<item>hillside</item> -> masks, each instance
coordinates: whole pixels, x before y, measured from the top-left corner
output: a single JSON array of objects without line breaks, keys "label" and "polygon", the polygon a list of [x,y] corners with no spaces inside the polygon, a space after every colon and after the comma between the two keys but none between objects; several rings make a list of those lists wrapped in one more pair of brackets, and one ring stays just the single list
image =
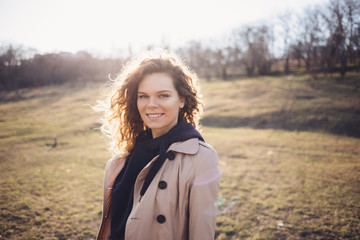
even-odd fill
[{"label": "hillside", "polygon": [[[201,82],[206,104],[206,110],[202,123],[202,132],[206,141],[215,147],[221,160],[219,166],[223,172],[221,180],[221,190],[218,202],[219,210],[216,239],[354,239],[360,237],[360,129],[360,84],[355,75],[343,80],[319,78],[315,81],[303,76],[269,77],[228,81]],[[5,93],[1,93],[0,114],[0,204],[1,210],[0,239],[93,239],[97,232],[102,209],[102,181],[105,162],[112,156],[106,149],[106,141],[96,129],[100,124],[90,106],[96,104],[101,86],[90,83],[84,86],[66,85]]]}]

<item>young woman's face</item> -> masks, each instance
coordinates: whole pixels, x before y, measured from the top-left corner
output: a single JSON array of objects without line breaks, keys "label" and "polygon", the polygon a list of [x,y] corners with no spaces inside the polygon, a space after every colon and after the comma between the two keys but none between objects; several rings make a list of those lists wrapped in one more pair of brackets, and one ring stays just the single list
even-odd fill
[{"label": "young woman's face", "polygon": [[184,106],[185,100],[179,96],[177,91],[174,86],[172,77],[165,73],[155,73],[146,75],[139,85],[138,90],[137,107],[141,117],[145,124],[152,130],[152,134],[154,138],[158,137],[164,134],[177,124],[179,112],[180,108]]}]

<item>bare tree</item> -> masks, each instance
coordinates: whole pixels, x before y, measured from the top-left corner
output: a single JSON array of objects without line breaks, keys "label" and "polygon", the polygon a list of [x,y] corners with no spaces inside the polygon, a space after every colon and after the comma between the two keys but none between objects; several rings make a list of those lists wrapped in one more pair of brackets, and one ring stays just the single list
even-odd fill
[{"label": "bare tree", "polygon": [[299,19],[298,27],[301,29],[298,38],[298,46],[301,46],[302,56],[305,62],[305,67],[307,72],[312,73],[316,71],[319,66],[319,51],[321,43],[322,37],[322,32],[320,27],[320,23],[321,11],[319,7],[313,8],[307,8],[303,17]]},{"label": "bare tree", "polygon": [[[349,63],[350,63],[354,64],[355,62],[356,56],[360,61],[360,36],[359,32],[360,28],[360,2],[356,0],[344,0],[344,11],[348,28],[348,45],[347,47],[348,51]],[[358,69],[359,71],[360,69],[360,62],[359,60]]]},{"label": "bare tree", "polygon": [[242,58],[241,62],[245,67],[247,75],[251,77],[254,75],[256,70],[262,75],[271,73],[270,72],[273,59],[273,54],[271,50],[271,46],[274,40],[273,32],[269,27],[265,25],[259,26],[248,26],[238,29],[234,30],[234,35],[238,35],[237,39],[241,41],[239,45],[245,46],[242,54]]},{"label": "bare tree", "polygon": [[279,16],[279,23],[282,29],[282,34],[281,34],[283,41],[283,57],[285,61],[284,64],[284,73],[287,74],[289,73],[290,67],[289,65],[291,53],[290,46],[291,48],[291,26],[293,13],[291,12],[286,12],[286,13]]},{"label": "bare tree", "polygon": [[356,51],[359,51],[359,39],[356,30],[359,26],[360,22],[360,4],[358,1],[350,0],[332,0],[326,5],[326,10],[322,15],[326,23],[329,35],[328,35],[326,47],[327,47],[328,67],[329,71],[333,69],[337,62],[340,66],[340,73],[342,77],[345,76],[348,66],[348,62],[355,62]]},{"label": "bare tree", "polygon": [[216,70],[213,69],[217,67],[216,66],[217,58],[214,50],[204,46],[204,44],[198,41],[189,41],[185,47],[181,47],[177,49],[177,53],[183,58],[190,67],[196,71],[199,76],[204,77],[209,81],[211,76],[215,75]]},{"label": "bare tree", "polygon": [[19,84],[18,81],[19,79],[17,75],[21,64],[21,60],[24,53],[24,51],[23,46],[20,45],[16,46],[9,44],[10,45],[5,45],[0,48],[0,89],[3,88],[17,88]]}]

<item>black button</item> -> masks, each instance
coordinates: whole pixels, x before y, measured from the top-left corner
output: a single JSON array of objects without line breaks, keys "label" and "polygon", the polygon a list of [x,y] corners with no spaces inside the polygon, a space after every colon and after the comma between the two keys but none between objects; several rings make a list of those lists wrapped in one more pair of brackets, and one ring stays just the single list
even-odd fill
[{"label": "black button", "polygon": [[175,153],[172,151],[171,151],[167,153],[167,158],[170,160],[174,160],[175,158]]},{"label": "black button", "polygon": [[161,189],[165,189],[167,187],[167,183],[164,181],[160,181],[158,185],[159,188]]},{"label": "black button", "polygon": [[157,217],[157,221],[161,224],[165,222],[166,220],[165,216],[164,215],[160,215]]}]

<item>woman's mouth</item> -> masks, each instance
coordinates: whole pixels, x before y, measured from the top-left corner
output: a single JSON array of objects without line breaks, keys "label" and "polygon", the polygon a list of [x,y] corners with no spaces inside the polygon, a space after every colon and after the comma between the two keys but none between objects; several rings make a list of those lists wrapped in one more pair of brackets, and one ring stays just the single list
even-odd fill
[{"label": "woman's mouth", "polygon": [[158,113],[154,114],[145,114],[150,118],[158,118],[164,115],[163,113]]}]

